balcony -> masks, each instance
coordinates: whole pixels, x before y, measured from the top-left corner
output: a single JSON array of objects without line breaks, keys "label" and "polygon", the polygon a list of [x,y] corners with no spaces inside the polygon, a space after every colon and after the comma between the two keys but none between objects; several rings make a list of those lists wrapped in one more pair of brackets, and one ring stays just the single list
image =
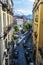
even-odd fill
[{"label": "balcony", "polygon": [[35,39],[37,39],[37,34],[38,36],[37,32],[34,32]]},{"label": "balcony", "polygon": [[13,26],[14,24],[13,22],[10,26],[6,27],[4,27],[4,33],[2,35],[0,32],[0,39],[4,37],[5,40],[5,38]]},{"label": "balcony", "polygon": [[12,0],[9,0],[8,3],[8,7],[7,7],[9,11],[13,6],[13,4]]},{"label": "balcony", "polygon": [[7,5],[7,1],[5,0],[3,2],[4,5]]},{"label": "balcony", "polygon": [[7,8],[10,13],[13,14],[13,7],[12,9],[9,5]]},{"label": "balcony", "polygon": [[4,40],[7,35],[7,32],[4,32]]},{"label": "balcony", "polygon": [[10,10],[10,8],[9,3],[7,9]]},{"label": "balcony", "polygon": [[7,4],[8,6],[7,0],[1,0],[2,5],[5,7],[7,7]]},{"label": "balcony", "polygon": [[33,5],[33,10],[35,8],[40,0],[35,0],[34,4]]},{"label": "balcony", "polygon": [[13,15],[13,8],[11,8],[10,11]]},{"label": "balcony", "polygon": [[15,24],[11,24],[10,26],[4,28],[4,40],[5,38],[13,26]]},{"label": "balcony", "polygon": [[9,26],[5,28],[4,29],[4,40],[10,30],[12,28]]}]

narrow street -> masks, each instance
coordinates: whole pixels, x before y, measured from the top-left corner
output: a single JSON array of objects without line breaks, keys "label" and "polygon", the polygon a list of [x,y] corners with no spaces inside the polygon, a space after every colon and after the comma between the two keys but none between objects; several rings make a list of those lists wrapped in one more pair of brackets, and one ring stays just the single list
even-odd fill
[{"label": "narrow street", "polygon": [[[27,62],[26,58],[24,52],[25,54],[25,50],[23,46],[24,43],[23,42],[25,39],[27,42],[26,43],[28,48],[32,48],[31,37],[31,35],[29,39],[27,35],[29,34],[26,33],[24,38],[20,43],[20,44],[17,49],[19,53],[18,57],[19,58],[15,60],[15,65],[29,65]],[[33,55],[31,53],[31,57],[33,61]],[[27,40],[26,39],[27,37]]]},{"label": "narrow street", "polygon": [[26,60],[24,54],[24,49],[22,43],[21,43],[18,48],[19,54],[19,58],[18,59],[19,65],[26,65]]}]

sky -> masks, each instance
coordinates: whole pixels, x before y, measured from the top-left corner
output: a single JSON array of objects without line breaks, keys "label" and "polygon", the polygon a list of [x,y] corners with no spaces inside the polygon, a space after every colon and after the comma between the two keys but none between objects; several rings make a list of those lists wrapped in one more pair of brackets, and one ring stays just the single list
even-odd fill
[{"label": "sky", "polygon": [[32,12],[33,4],[34,0],[13,0],[14,5],[13,9],[14,7],[14,14],[17,15],[27,15],[32,14]]}]

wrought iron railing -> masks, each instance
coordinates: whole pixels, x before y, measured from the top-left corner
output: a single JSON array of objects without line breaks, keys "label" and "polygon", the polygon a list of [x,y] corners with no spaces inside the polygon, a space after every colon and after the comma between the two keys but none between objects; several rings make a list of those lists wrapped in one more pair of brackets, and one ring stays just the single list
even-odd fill
[{"label": "wrought iron railing", "polygon": [[4,33],[2,35],[0,32],[0,39],[4,37],[5,40],[5,38],[10,31],[14,24],[13,22],[12,24],[8,25],[10,26],[4,27]]}]

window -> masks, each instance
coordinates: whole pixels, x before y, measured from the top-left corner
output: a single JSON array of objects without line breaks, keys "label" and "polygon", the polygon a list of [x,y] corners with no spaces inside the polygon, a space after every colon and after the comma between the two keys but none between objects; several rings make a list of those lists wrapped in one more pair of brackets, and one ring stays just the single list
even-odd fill
[{"label": "window", "polygon": [[7,15],[7,19],[8,25],[9,27],[9,15]]},{"label": "window", "polygon": [[8,40],[10,40],[10,35],[8,35]]},{"label": "window", "polygon": [[37,31],[38,33],[38,25],[36,24],[34,24],[34,32],[36,32]]},{"label": "window", "polygon": [[38,22],[39,14],[39,10],[38,8],[35,12],[35,21]]},{"label": "window", "polygon": [[6,30],[6,15],[7,14],[3,13],[3,20],[4,26],[4,30]]},{"label": "window", "polygon": [[5,49],[7,49],[7,38],[5,41]]},{"label": "window", "polygon": [[35,16],[35,21],[38,22],[38,15]]}]

